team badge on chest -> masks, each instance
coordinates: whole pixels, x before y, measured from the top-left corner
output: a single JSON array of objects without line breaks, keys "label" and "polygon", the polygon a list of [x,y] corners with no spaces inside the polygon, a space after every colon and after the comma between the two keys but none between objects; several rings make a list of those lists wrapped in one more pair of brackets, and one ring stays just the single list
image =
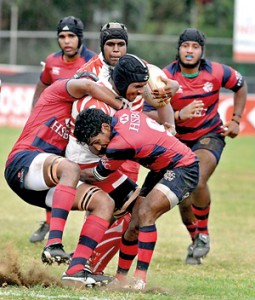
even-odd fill
[{"label": "team badge on chest", "polygon": [[213,84],[210,82],[206,82],[203,87],[203,90],[206,92],[211,92],[213,89]]}]

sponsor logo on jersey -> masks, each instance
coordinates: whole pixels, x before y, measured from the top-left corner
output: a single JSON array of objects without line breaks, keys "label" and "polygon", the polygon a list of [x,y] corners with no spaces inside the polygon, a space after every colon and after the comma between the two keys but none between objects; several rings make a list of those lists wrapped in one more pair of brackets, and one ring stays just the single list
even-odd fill
[{"label": "sponsor logo on jersey", "polygon": [[65,122],[65,127],[64,125],[60,123],[56,120],[51,124],[50,128],[56,133],[63,138],[67,140],[69,136],[70,123],[70,119],[66,119]]},{"label": "sponsor logo on jersey", "polygon": [[61,74],[60,73],[60,68],[58,67],[53,67],[52,70],[52,74],[57,75]]},{"label": "sponsor logo on jersey", "polygon": [[101,159],[101,163],[102,163],[105,169],[110,169],[110,165],[111,166],[109,161],[107,157],[105,156],[104,155]]},{"label": "sponsor logo on jersey", "polygon": [[130,116],[131,118],[130,123],[129,130],[138,132],[140,127],[141,122],[140,121],[140,116],[139,112],[134,112],[136,111],[132,112]]},{"label": "sponsor logo on jersey", "polygon": [[128,114],[124,114],[120,116],[120,123],[122,124],[126,124],[129,120],[129,115]]}]

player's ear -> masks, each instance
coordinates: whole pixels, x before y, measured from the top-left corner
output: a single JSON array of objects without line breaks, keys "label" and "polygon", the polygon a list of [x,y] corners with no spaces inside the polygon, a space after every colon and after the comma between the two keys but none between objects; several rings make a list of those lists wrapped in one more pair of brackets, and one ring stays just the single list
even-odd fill
[{"label": "player's ear", "polygon": [[101,130],[103,133],[109,132],[110,130],[110,125],[107,123],[102,123]]}]

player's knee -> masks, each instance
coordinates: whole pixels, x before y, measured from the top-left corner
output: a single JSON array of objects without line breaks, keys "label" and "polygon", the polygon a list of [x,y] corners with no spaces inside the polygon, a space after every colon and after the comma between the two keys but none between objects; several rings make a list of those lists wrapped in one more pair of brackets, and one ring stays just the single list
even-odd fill
[{"label": "player's knee", "polygon": [[205,189],[207,189],[207,180],[205,178],[201,177],[200,176],[198,184],[195,190],[197,192],[201,192]]},{"label": "player's knee", "polygon": [[115,204],[113,200],[106,193],[101,192],[96,195],[93,200],[88,207],[88,210],[92,213],[97,215],[105,219],[110,220],[112,216],[115,206]]}]

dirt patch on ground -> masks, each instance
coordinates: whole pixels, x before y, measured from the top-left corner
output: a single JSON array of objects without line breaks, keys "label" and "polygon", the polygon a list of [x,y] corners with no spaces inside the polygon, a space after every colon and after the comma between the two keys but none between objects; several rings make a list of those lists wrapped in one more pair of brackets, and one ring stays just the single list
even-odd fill
[{"label": "dirt patch on ground", "polygon": [[36,261],[31,261],[31,266],[27,271],[23,271],[19,260],[19,256],[13,245],[7,243],[2,249],[0,255],[1,259],[0,260],[0,287],[5,287],[11,285],[30,287],[37,285],[40,285],[44,287],[61,286],[61,283],[59,279],[51,275]]}]

